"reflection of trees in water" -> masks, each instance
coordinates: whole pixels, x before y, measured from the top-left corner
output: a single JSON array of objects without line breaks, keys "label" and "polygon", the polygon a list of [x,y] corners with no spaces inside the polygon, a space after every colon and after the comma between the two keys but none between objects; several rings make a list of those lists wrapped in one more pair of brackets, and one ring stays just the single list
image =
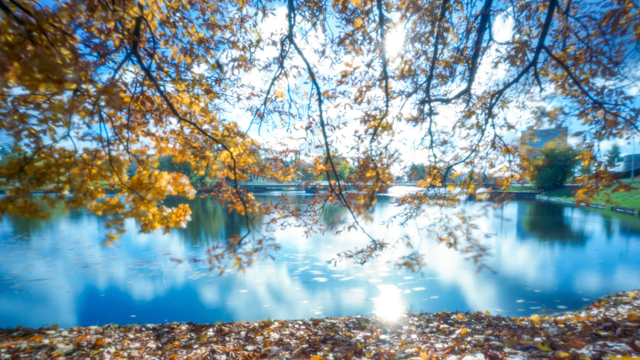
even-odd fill
[{"label": "reflection of trees in water", "polygon": [[[334,224],[334,226],[353,221],[348,211],[345,207],[335,205],[333,206],[326,206],[322,212],[321,219],[325,225],[329,226]],[[373,218],[380,221],[385,221],[389,215],[388,212],[389,208],[395,200],[395,198],[388,196],[378,196],[375,205],[370,208],[371,213]]]},{"label": "reflection of trees in water", "polygon": [[164,202],[167,207],[174,207],[183,203],[187,203],[192,211],[191,219],[187,224],[186,228],[182,228],[172,229],[172,232],[176,232],[184,240],[189,242],[193,245],[207,245],[221,237],[224,230],[225,215],[224,210],[220,205],[208,199],[198,198],[192,200],[176,197],[168,197]]},{"label": "reflection of trees in water", "polygon": [[610,239],[616,227],[618,230],[620,235],[628,239],[640,239],[638,235],[640,232],[640,221],[638,221],[638,217],[628,214],[620,213],[609,211],[600,210],[599,212],[603,217],[605,225],[605,229]]},{"label": "reflection of trees in water", "polygon": [[59,219],[69,217],[69,212],[71,211],[65,209],[63,204],[59,204],[52,208],[46,202],[43,206],[45,210],[49,212],[50,216],[47,218],[27,218],[15,215],[7,215],[7,219],[11,226],[13,236],[19,237],[28,240],[37,235],[46,231],[51,232],[59,222]]},{"label": "reflection of trees in water", "polygon": [[[546,202],[538,202],[534,201],[526,204],[525,206],[529,206],[525,212],[528,216],[529,211],[535,216],[542,213],[542,216],[547,216],[551,218],[549,222],[559,221],[564,223],[564,221],[572,217],[574,212],[580,213],[585,220],[584,224],[596,219],[601,224],[607,241],[611,241],[615,234],[626,238],[635,240],[640,239],[640,222],[637,217],[629,214],[620,213],[607,210],[578,208],[570,206],[572,215],[568,217],[561,216],[564,210],[567,206]],[[573,237],[584,241],[584,230],[580,229],[579,231],[569,225],[565,225],[565,229],[570,229]],[[540,230],[543,232],[556,232],[555,226],[549,226],[549,228]],[[519,206],[523,205],[520,201]]]},{"label": "reflection of trees in water", "polygon": [[321,218],[324,224],[329,227],[336,226],[344,221],[343,217],[347,212],[347,208],[340,206],[326,206],[323,210]]},{"label": "reflection of trees in water", "polygon": [[[183,203],[187,203],[192,211],[191,220],[187,224],[186,228],[182,228],[172,229],[172,232],[179,234],[182,239],[194,245],[203,245],[207,246],[216,241],[227,239],[234,235],[242,235],[246,228],[245,218],[234,211],[229,212],[227,208],[208,198],[197,198],[190,200],[179,197],[168,197],[163,204],[169,207],[173,207]],[[258,216],[253,223],[260,228],[261,217]]]},{"label": "reflection of trees in water", "polygon": [[577,230],[572,227],[570,223],[570,219],[565,218],[564,213],[565,206],[549,202],[537,201],[518,201],[518,213],[522,215],[518,218],[519,223],[518,230],[523,230],[525,236],[518,235],[519,238],[526,238],[533,237],[537,240],[542,241],[554,241],[574,245],[584,246],[586,242],[586,237],[582,229]]}]

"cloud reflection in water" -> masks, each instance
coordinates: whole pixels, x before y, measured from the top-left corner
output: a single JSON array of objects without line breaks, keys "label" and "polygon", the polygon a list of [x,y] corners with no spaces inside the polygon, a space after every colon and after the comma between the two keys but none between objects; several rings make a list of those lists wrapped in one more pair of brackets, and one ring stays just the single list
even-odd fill
[{"label": "cloud reflection in water", "polygon": [[[333,236],[315,234],[306,239],[301,229],[293,228],[273,233],[283,246],[275,261],[260,262],[242,274],[231,273],[222,277],[207,271],[207,263],[186,261],[192,258],[204,258],[207,245],[241,231],[238,219],[224,217],[225,212],[207,199],[197,199],[191,208],[201,213],[185,228],[166,234],[140,234],[132,221],[127,222],[128,232],[113,250],[101,245],[105,230],[101,218],[82,212],[58,212],[45,226],[29,225],[28,221],[7,217],[0,224],[0,327],[21,325],[38,327],[50,322],[65,326],[139,322],[189,321],[202,322],[258,320],[267,318],[290,319],[314,317],[376,314],[382,318],[397,319],[402,311],[483,310],[503,309],[508,316],[532,313],[528,305],[522,313],[516,300],[523,299],[535,307],[580,309],[584,299],[640,286],[640,221],[636,218],[607,214],[555,204],[560,208],[541,214],[530,209],[535,205],[529,202],[513,202],[500,212],[481,219],[480,229],[497,235],[485,241],[493,250],[488,264],[498,273],[475,273],[475,268],[462,254],[430,241],[421,242],[419,250],[427,256],[425,274],[414,274],[393,269],[396,254],[386,253],[363,266],[341,261],[334,267],[327,264],[340,250],[366,245],[369,239],[354,232]],[[389,197],[380,197],[368,230],[380,238],[392,240],[404,234],[417,238],[416,227],[385,226],[379,223],[398,212]],[[565,231],[557,236],[532,229],[524,224],[554,224],[547,220],[550,214],[563,217]],[[562,234],[582,234],[578,246],[564,238]],[[479,205],[468,203],[469,211]],[[271,195],[262,195],[268,199],[276,199]]]}]

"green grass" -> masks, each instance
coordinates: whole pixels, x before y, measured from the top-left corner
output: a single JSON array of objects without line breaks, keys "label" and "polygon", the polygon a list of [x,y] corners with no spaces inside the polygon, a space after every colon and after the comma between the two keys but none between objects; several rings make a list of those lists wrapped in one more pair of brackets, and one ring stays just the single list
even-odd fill
[{"label": "green grass", "polygon": [[[640,184],[635,184],[636,189],[624,192],[612,192],[611,188],[604,191],[594,199],[593,203],[605,205],[607,198],[607,193],[610,197],[610,205],[629,208],[640,209]],[[543,194],[543,195],[551,197],[575,201],[573,194],[574,189],[570,188],[562,188],[556,190],[550,191]]]},{"label": "green grass", "polygon": [[535,191],[537,190],[530,186],[516,185],[511,185],[508,190],[508,191],[513,192],[530,192]]},{"label": "green grass", "polygon": [[563,199],[570,200],[574,201],[575,199],[573,196],[573,191],[574,189],[564,187],[562,188],[550,191],[543,193],[544,196],[546,196]]}]

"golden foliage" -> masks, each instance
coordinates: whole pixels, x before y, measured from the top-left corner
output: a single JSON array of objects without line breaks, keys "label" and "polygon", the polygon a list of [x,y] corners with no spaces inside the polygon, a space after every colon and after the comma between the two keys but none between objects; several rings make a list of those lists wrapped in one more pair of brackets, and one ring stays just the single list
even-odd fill
[{"label": "golden foliage", "polygon": [[[47,216],[44,204],[61,203],[72,209],[85,208],[109,218],[113,238],[123,230],[123,218],[134,218],[144,231],[184,226],[190,215],[189,207],[166,208],[161,204],[167,195],[194,197],[196,191],[185,176],[158,170],[158,158],[172,154],[174,161],[191,164],[196,174],[209,178],[211,196],[246,218],[248,230],[254,214],[271,215],[282,227],[294,222],[308,234],[319,230],[318,217],[326,203],[347,207],[354,220],[348,229],[361,228],[360,221],[368,219],[377,194],[387,190],[407,158],[398,145],[408,133],[415,137],[414,149],[427,171],[417,183],[421,191],[396,200],[406,210],[393,220],[403,223],[422,215],[428,206],[453,207],[465,196],[481,198],[488,185],[506,188],[513,181],[523,181],[531,164],[516,143],[504,136],[522,126],[509,110],[533,113],[538,102],[562,104],[535,119],[537,127],[569,120],[583,124],[581,163],[596,167],[592,175],[580,177],[579,201],[590,201],[600,189],[615,182],[608,168],[594,158],[599,140],[628,138],[635,133],[639,110],[633,88],[640,36],[640,12],[635,0],[560,3],[556,0],[468,3],[455,0],[423,1],[354,0],[270,2],[197,0],[182,1],[64,0],[46,7],[27,0],[0,0],[0,134],[14,142],[14,154],[0,163],[0,186],[7,196],[0,198],[0,215]],[[302,163],[309,164],[313,180],[324,174],[327,190],[308,203],[311,211],[301,211],[292,204],[263,206],[240,185],[255,178],[284,182],[297,181]],[[475,238],[469,215],[446,215],[430,235],[448,246],[481,255],[485,250]],[[297,143],[261,144],[253,138],[263,127],[298,139]],[[371,237],[371,247],[343,255],[362,261],[386,247],[390,240]],[[490,25],[500,19],[513,21],[512,37],[499,43]],[[347,179],[340,176],[336,153],[348,153],[355,172]],[[265,25],[282,5],[287,13],[285,28],[273,32]],[[405,40],[399,53],[388,53],[391,30],[403,28]],[[399,263],[412,268],[420,263],[419,254],[410,255]],[[481,80],[486,69],[492,68],[500,74]],[[238,124],[252,123],[252,133]],[[356,186],[357,192],[347,192],[347,185]],[[232,243],[244,246],[244,237]]]}]

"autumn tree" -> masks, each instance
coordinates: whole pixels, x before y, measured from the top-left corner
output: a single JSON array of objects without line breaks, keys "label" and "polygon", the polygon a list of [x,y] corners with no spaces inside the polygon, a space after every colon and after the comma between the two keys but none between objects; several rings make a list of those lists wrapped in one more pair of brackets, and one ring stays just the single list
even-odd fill
[{"label": "autumn tree", "polygon": [[[352,176],[354,171],[353,168],[347,159],[343,157],[338,155],[339,156],[333,155],[332,159],[336,168],[337,174],[339,178],[343,181],[348,183]],[[322,181],[327,181],[329,176],[325,173],[323,173],[316,179]]]},{"label": "autumn tree", "polygon": [[[0,187],[6,188],[6,196],[0,199],[0,215],[46,216],[46,203],[86,209],[107,217],[115,238],[126,218],[135,218],[143,231],[184,226],[191,212],[185,204],[167,208],[162,202],[167,195],[195,196],[194,187],[183,173],[159,170],[159,159],[171,155],[176,163],[187,163],[217,185],[210,196],[244,217],[249,230],[256,214],[274,219],[271,224],[295,223],[313,228],[325,205],[346,207],[354,223],[349,227],[363,232],[377,192],[390,186],[395,169],[406,165],[408,153],[417,154],[427,169],[418,192],[395,199],[404,211],[391,220],[402,224],[424,215],[429,206],[456,207],[461,196],[448,196],[442,186],[462,196],[482,186],[480,179],[459,174],[483,174],[504,186],[524,179],[526,164],[519,161],[519,149],[509,136],[525,126],[530,111],[543,105],[588,129],[579,134],[586,150],[578,154],[584,165],[595,164],[594,150],[599,141],[633,136],[637,130],[638,104],[636,100],[640,12],[634,0],[549,0],[527,1],[414,0],[252,1],[62,0],[51,5],[25,0],[0,0],[0,135],[19,144],[24,156],[15,157],[0,166]],[[268,206],[261,204],[240,185],[253,176],[288,182],[295,176],[295,166],[286,166],[285,161],[302,152],[316,177],[326,176],[330,186],[302,208],[292,199]],[[464,210],[451,210],[425,230],[435,240],[471,253],[477,260],[486,250],[474,236]],[[230,258],[235,266],[249,265],[253,256],[278,246],[259,232],[250,231],[209,252],[214,267]],[[411,247],[415,239],[380,239],[371,234],[369,247],[340,253],[339,257],[365,261],[399,240]],[[350,182],[361,191],[347,192],[334,154],[348,154],[355,170]],[[591,175],[581,178],[585,198],[594,193],[593,177],[602,185],[614,181],[605,167],[597,167]],[[420,264],[421,255],[415,251],[397,262],[405,267]],[[39,198],[31,193],[46,186],[51,192]],[[119,189],[119,196],[107,196],[108,189]],[[138,166],[134,175],[127,172],[133,163]]]},{"label": "autumn tree", "polygon": [[[187,162],[183,162],[179,163],[174,161],[174,157],[172,155],[168,155],[158,159],[158,170],[171,173],[179,173],[185,176],[189,179],[190,184],[196,189],[200,189],[211,185],[208,174],[205,172],[197,173],[195,172],[191,163]],[[205,169],[206,172],[206,166]]]},{"label": "autumn tree", "polygon": [[427,171],[425,166],[421,164],[411,164],[407,170],[406,172],[408,181],[417,181],[421,179],[426,175]]}]

